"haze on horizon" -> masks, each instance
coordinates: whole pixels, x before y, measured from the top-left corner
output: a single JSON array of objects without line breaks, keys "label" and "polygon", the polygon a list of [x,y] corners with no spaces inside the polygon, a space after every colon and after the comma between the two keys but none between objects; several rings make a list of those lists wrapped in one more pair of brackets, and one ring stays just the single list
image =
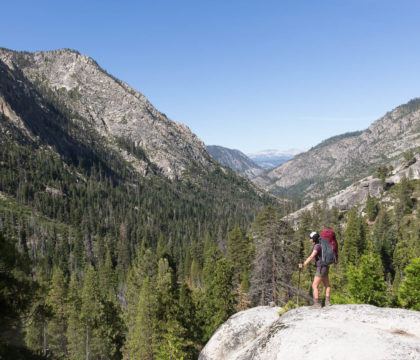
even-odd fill
[{"label": "haze on horizon", "polygon": [[365,128],[392,108],[420,95],[420,85],[418,68],[420,24],[420,2],[411,0],[397,2],[388,0],[323,1],[321,5],[312,1],[200,1],[125,1],[117,2],[97,0],[86,2],[79,0],[68,3],[47,0],[36,2],[26,1],[2,3],[4,16],[0,25],[0,46],[18,50],[44,50],[60,48],[73,48],[93,58],[110,73],[126,82],[147,96],[154,105],[172,119],[187,124],[205,143],[235,148],[247,153],[268,149],[306,149],[333,135]]}]

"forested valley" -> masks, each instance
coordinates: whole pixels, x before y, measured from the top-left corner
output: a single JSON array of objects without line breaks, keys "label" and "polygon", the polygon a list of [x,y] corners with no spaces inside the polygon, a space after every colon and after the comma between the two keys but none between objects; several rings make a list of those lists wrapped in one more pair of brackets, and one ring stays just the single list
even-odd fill
[{"label": "forested valley", "polygon": [[[420,222],[415,200],[420,190],[418,181],[404,180],[387,191],[388,203],[369,197],[363,212],[354,209],[346,213],[327,208],[323,202],[318,202],[311,211],[303,213],[297,231],[281,219],[291,208],[276,205],[271,199],[236,191],[235,176],[221,171],[210,175],[208,182],[203,184],[166,181],[158,178],[140,178],[124,173],[131,180],[123,182],[105,169],[64,163],[49,151],[3,138],[0,152],[2,168],[0,175],[1,265],[1,320],[2,334],[1,351],[4,358],[111,359],[195,359],[202,347],[221,323],[234,313],[256,305],[268,305],[272,300],[286,309],[309,303],[311,279],[314,269],[302,273],[299,285],[297,266],[311,251],[308,233],[328,225],[335,229],[340,247],[340,262],[332,269],[333,303],[363,303],[419,309],[420,249]],[[210,184],[215,184],[211,192],[202,191]]]},{"label": "forested valley", "polygon": [[[339,263],[331,269],[332,304],[359,303],[420,310],[420,214],[417,201],[420,197],[420,181],[406,178],[384,189],[380,197],[369,196],[365,204],[345,211],[327,206],[327,198],[318,202],[295,221],[285,221],[285,216],[299,209],[303,198],[276,198],[219,164],[209,156],[203,143],[186,127],[170,120],[151,105],[144,96],[108,74],[91,59],[71,50],[33,53],[20,53],[0,48],[0,283],[0,359],[66,359],[83,360],[122,359],[139,360],[194,359],[219,326],[235,313],[258,305],[278,304],[284,310],[310,304],[314,267],[299,273],[298,266],[312,251],[308,234],[329,225],[335,230],[339,245]],[[417,149],[410,156],[410,161],[419,161]]]}]

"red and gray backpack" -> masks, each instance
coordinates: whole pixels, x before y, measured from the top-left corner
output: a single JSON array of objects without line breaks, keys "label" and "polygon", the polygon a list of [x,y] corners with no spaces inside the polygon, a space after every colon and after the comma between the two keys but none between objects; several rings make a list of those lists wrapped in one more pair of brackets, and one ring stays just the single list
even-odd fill
[{"label": "red and gray backpack", "polygon": [[322,265],[329,265],[338,263],[338,245],[335,234],[334,230],[331,228],[324,228],[320,234],[320,238],[319,242],[322,248],[322,257],[321,259]]}]

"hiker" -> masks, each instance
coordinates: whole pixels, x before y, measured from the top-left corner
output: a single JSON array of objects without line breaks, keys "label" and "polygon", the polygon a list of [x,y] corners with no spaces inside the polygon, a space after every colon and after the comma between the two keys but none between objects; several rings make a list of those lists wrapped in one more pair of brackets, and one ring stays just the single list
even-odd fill
[{"label": "hiker", "polygon": [[304,262],[299,264],[299,268],[301,269],[305,267],[313,260],[315,259],[316,271],[312,286],[313,292],[313,308],[321,308],[322,306],[319,300],[319,294],[318,285],[322,282],[325,288],[325,293],[326,297],[325,302],[325,306],[330,306],[330,295],[331,289],[329,279],[329,264],[323,262],[322,250],[323,249],[320,243],[320,235],[316,232],[311,232],[309,236],[313,244],[313,249],[311,254]]}]

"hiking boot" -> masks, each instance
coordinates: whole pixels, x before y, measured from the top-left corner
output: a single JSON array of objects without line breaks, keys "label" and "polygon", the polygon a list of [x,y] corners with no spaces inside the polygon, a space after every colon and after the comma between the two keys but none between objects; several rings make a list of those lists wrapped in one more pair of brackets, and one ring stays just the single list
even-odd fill
[{"label": "hiking boot", "polygon": [[317,300],[314,300],[314,302],[312,306],[310,307],[313,309],[321,309],[322,307],[321,303]]},{"label": "hiking boot", "polygon": [[327,307],[331,306],[330,298],[326,298],[325,301],[325,307]]}]

